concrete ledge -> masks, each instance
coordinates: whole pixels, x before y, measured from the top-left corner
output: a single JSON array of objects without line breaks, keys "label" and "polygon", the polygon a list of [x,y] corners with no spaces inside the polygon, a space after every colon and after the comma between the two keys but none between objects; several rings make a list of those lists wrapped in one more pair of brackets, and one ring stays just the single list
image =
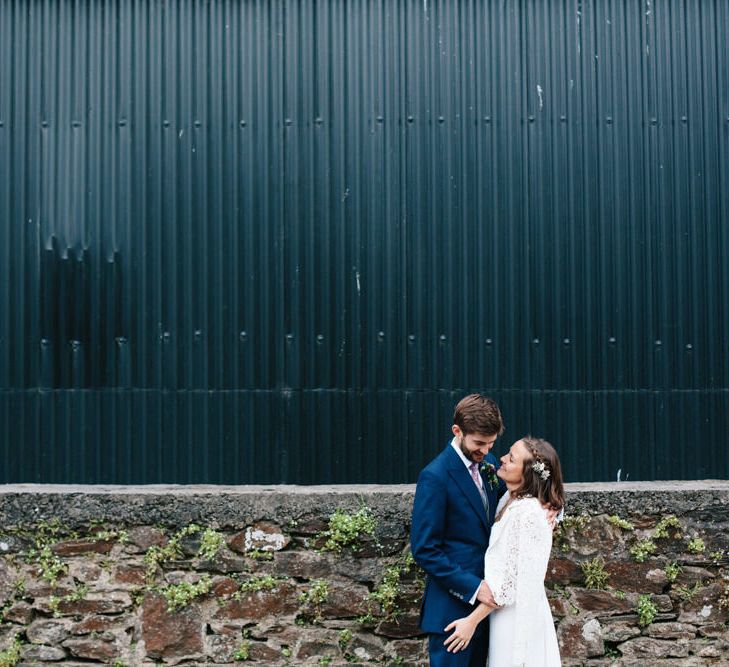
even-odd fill
[{"label": "concrete ledge", "polygon": [[[388,533],[399,533],[409,525],[414,485],[243,486],[179,485],[119,486],[18,484],[0,486],[0,526],[13,526],[57,519],[70,527],[82,526],[92,521],[104,521],[131,525],[154,524],[173,526],[196,522],[219,527],[242,527],[264,518],[282,523],[330,514],[339,507],[354,509],[364,504],[371,508]],[[725,480],[687,481],[576,483],[567,485],[568,513],[615,514],[626,516],[669,513],[702,519],[719,514],[729,506],[729,481]]]}]

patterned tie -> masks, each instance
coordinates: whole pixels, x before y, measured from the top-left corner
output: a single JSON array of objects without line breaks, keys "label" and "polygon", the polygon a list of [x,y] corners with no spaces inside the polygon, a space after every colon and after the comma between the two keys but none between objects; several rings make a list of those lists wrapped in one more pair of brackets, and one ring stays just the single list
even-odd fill
[{"label": "patterned tie", "polygon": [[480,476],[478,470],[478,463],[473,462],[469,465],[469,469],[473,480],[480,492],[481,488],[481,481]]},{"label": "patterned tie", "polygon": [[478,469],[478,463],[473,462],[468,466],[473,480],[476,485],[483,504],[485,510],[488,515],[490,508],[490,504],[487,496],[482,487],[482,481]]}]

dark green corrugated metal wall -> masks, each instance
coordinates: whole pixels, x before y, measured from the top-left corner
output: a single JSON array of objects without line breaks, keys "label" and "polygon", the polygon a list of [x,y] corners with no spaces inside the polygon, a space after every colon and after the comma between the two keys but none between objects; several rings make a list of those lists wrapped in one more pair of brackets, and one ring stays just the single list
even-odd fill
[{"label": "dark green corrugated metal wall", "polygon": [[729,3],[652,0],[337,2],[43,2],[0,0],[0,431],[3,481],[94,482],[408,482],[448,438],[452,406],[466,391],[483,390],[500,400],[507,422],[507,441],[531,430],[557,444],[570,480],[629,479],[728,477],[729,297]]}]

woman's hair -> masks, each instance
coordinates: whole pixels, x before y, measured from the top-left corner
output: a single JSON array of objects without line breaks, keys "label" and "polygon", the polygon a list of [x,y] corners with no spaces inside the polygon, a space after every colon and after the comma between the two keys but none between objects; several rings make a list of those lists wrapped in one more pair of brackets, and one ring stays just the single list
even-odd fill
[{"label": "woman's hair", "polygon": [[564,505],[564,493],[562,472],[558,455],[553,446],[545,440],[528,435],[520,439],[531,456],[523,463],[523,480],[521,486],[513,493],[517,497],[529,495],[539,499],[540,503],[549,505],[555,509],[561,509]]}]

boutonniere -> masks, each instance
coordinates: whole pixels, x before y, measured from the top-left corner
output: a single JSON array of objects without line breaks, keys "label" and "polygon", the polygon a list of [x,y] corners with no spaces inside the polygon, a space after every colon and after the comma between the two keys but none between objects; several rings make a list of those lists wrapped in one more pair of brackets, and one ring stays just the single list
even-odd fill
[{"label": "boutonniere", "polygon": [[498,487],[499,483],[499,479],[496,473],[496,468],[493,464],[484,461],[481,465],[480,469],[481,473],[486,475],[486,479],[491,489]]}]

